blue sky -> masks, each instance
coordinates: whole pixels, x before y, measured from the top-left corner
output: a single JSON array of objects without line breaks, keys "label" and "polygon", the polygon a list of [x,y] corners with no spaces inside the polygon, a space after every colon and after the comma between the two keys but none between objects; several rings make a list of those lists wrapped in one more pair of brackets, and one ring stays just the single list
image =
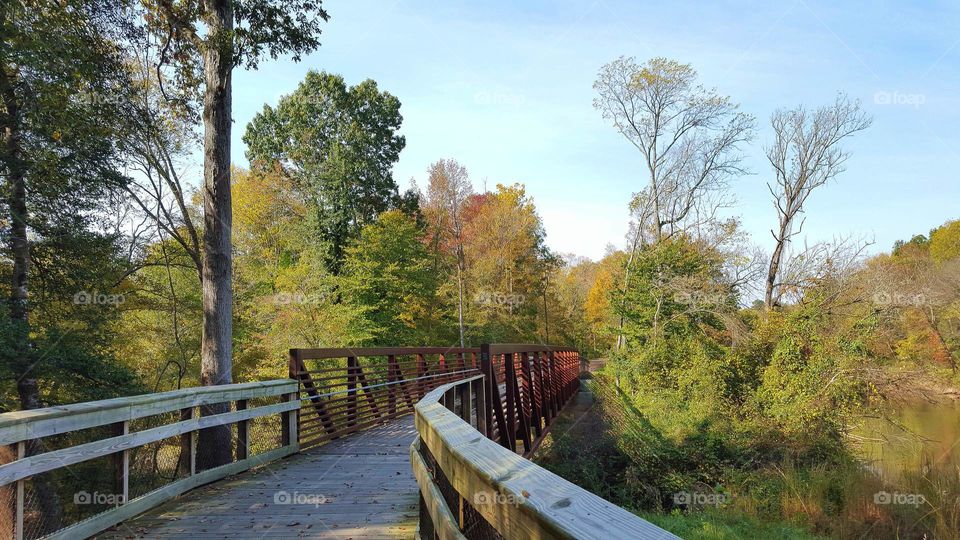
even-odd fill
[{"label": "blue sky", "polygon": [[859,100],[875,120],[872,127],[847,143],[853,154],[844,173],[809,200],[805,233],[810,242],[845,234],[865,235],[876,240],[873,251],[887,251],[892,243],[960,216],[960,32],[960,4],[953,2],[836,2],[808,0],[773,2],[622,2],[617,0],[541,2],[381,1],[327,0],[324,4],[332,19],[325,26],[321,48],[298,63],[285,60],[263,62],[257,72],[235,72],[233,161],[245,165],[242,135],[246,125],[263,106],[294,90],[309,68],[342,74],[351,85],[369,77],[401,100],[407,146],[394,170],[401,189],[414,177],[423,187],[428,165],[439,158],[454,158],[468,168],[477,190],[513,181],[525,184],[545,223],[548,244],[555,250],[599,259],[608,244],[622,246],[628,222],[627,201],[645,182],[639,154],[594,110],[592,83],[601,65],[623,54],[641,61],[659,55],[694,65],[704,84],[730,96],[758,119],[758,138],[745,151],[752,174],[736,182],[737,214],[756,243],[768,247],[775,214],[764,184],[771,177],[762,149],[770,141],[769,114],[778,107],[828,104],[840,90]]}]

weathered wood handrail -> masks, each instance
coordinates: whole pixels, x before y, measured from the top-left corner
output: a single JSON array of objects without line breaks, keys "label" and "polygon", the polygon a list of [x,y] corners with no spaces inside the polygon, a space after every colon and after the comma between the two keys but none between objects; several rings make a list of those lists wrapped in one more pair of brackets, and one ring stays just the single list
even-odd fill
[{"label": "weathered wood handrail", "polygon": [[484,411],[488,411],[485,374],[438,386],[415,405],[415,420],[419,438],[411,447],[411,463],[421,491],[419,538],[459,539],[496,537],[497,533],[508,538],[599,538],[676,539],[674,535],[534,464],[510,449],[488,438],[484,432]]},{"label": "weathered wood handrail", "polygon": [[[32,477],[87,461],[108,456],[119,458],[114,460],[117,493],[112,494],[116,505],[110,509],[48,534],[45,538],[80,538],[92,535],[198,486],[294,453],[299,450],[296,418],[300,405],[297,395],[298,383],[292,379],[191,388],[167,392],[0,414],[0,445],[17,445],[16,460],[0,465],[0,490],[14,483],[16,487],[15,522],[10,537],[19,540],[24,538],[24,484]],[[186,476],[133,499],[129,498],[130,450],[173,437],[179,437],[189,451]],[[207,427],[237,423],[236,461],[200,472],[196,468],[197,432]],[[252,419],[280,414],[281,422],[281,439],[277,448],[251,456],[247,425]],[[26,453],[30,441],[102,426],[112,426],[113,436],[49,451]],[[131,432],[131,421],[164,414],[179,413],[179,421]],[[236,402],[236,411],[203,416],[198,415],[198,406]],[[251,407],[250,400],[279,397],[280,402]]]}]

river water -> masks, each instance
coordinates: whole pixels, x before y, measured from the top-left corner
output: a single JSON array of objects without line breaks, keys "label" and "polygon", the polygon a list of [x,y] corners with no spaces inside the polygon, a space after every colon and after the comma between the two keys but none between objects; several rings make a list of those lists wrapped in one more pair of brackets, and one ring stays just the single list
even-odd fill
[{"label": "river water", "polygon": [[893,422],[880,418],[869,418],[854,431],[854,435],[869,439],[859,444],[860,457],[867,462],[869,467],[885,480],[894,484],[899,483],[905,474],[952,471],[954,475],[960,466],[960,405],[955,401],[943,403],[925,403],[901,405],[887,409],[886,416]]}]

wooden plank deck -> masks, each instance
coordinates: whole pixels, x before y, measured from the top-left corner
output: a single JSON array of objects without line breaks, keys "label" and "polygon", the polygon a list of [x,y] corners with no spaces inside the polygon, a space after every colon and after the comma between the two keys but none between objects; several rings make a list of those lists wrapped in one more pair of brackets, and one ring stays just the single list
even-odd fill
[{"label": "wooden plank deck", "polygon": [[409,447],[417,435],[411,415],[332,442],[326,445],[192,491],[97,536],[106,539],[173,538],[203,539],[228,538],[236,540],[294,538],[316,539],[413,538],[417,522],[419,492],[409,461]]}]

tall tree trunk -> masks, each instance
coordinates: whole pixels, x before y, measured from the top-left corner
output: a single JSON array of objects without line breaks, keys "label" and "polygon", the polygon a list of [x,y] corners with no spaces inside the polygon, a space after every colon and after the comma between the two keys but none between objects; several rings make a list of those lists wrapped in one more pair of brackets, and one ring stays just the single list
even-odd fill
[{"label": "tall tree trunk", "polygon": [[460,344],[461,348],[465,347],[464,324],[464,281],[463,276],[464,270],[464,266],[462,254],[462,248],[458,248],[457,278],[458,282],[458,320]]},{"label": "tall tree trunk", "polygon": [[[232,261],[231,240],[232,212],[230,172],[230,151],[232,99],[231,84],[233,62],[232,47],[233,13],[231,0],[205,0],[209,41],[204,50],[205,85],[203,119],[204,123],[204,211],[202,292],[203,324],[201,351],[201,385],[228,384],[232,382]],[[217,426],[200,432],[197,453],[198,468],[205,470],[232,461],[231,430],[229,426]],[[208,415],[228,412],[230,407],[228,403],[202,407],[201,414]]]},{"label": "tall tree trunk", "polygon": [[[11,363],[13,374],[17,379],[17,388],[21,410],[37,409],[42,407],[29,336],[30,332],[28,301],[29,256],[26,169],[21,142],[22,113],[15,86],[17,75],[16,69],[4,57],[0,62],[0,97],[3,101],[4,109],[2,116],[3,130],[3,155],[1,162],[8,181],[8,205],[10,213],[10,251],[12,259],[12,276],[10,296],[8,302],[13,335],[13,357]],[[62,511],[59,497],[44,475],[33,477],[33,485],[40,508],[44,515],[43,525],[44,533],[60,528]],[[30,441],[26,449],[28,455],[35,455],[42,451],[39,441]],[[5,3],[0,9],[0,27],[7,26],[9,14]]]},{"label": "tall tree trunk", "polygon": [[616,350],[621,350],[625,344],[625,337],[623,331],[625,320],[626,297],[628,293],[631,269],[636,253],[636,251],[642,237],[642,219],[638,223],[637,230],[633,240],[627,262],[625,266],[624,281],[623,291],[621,297],[621,305],[619,311]]},{"label": "tall tree trunk", "polygon": [[781,263],[784,251],[787,226],[781,223],[779,236],[776,236],[776,245],[771,258],[766,279],[765,296],[764,304],[767,310],[772,309],[776,302],[774,295],[777,277]]}]

